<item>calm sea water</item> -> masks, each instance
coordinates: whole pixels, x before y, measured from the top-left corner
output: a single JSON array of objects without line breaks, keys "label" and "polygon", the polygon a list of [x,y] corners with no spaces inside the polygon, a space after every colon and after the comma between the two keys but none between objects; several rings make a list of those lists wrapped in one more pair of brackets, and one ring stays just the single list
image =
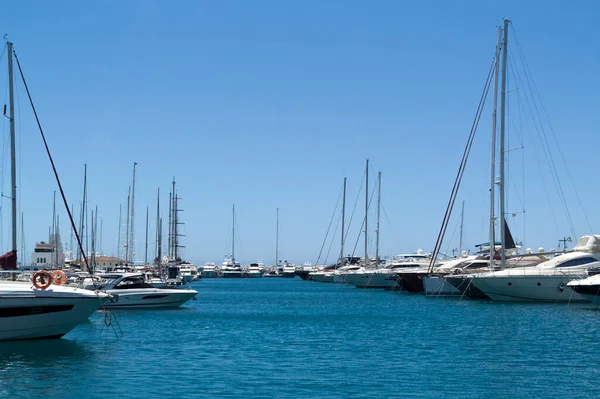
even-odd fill
[{"label": "calm sea water", "polygon": [[207,279],[193,284],[199,291],[198,299],[174,310],[130,311],[116,313],[123,335],[117,338],[112,328],[107,328],[100,312],[60,340],[0,343],[0,398],[186,398],[209,397],[236,398],[259,397],[327,398],[446,397],[475,398],[600,398],[600,312],[592,305],[503,304],[480,301],[432,298],[403,293],[356,289],[349,286],[308,282],[297,279]]}]

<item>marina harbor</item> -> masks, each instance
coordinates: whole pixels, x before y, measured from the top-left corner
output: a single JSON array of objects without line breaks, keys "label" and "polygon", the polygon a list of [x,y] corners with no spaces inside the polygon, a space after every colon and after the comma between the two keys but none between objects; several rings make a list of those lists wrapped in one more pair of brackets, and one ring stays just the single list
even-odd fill
[{"label": "marina harbor", "polygon": [[600,3],[589,1],[556,4],[538,1],[498,4],[475,2],[283,2],[264,0],[249,3],[182,0],[7,5],[0,21],[6,32],[0,58],[0,81],[4,90],[0,180],[0,399],[200,398],[599,398],[600,302],[600,216],[594,163],[599,143]]}]

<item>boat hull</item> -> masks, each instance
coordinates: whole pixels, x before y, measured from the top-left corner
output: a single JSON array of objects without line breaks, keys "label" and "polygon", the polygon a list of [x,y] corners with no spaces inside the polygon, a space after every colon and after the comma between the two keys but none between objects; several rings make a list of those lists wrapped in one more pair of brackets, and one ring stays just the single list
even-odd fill
[{"label": "boat hull", "polygon": [[377,273],[363,272],[361,273],[347,273],[343,275],[344,279],[349,283],[358,288],[365,288],[382,289],[394,287],[396,285],[397,275],[396,273]]},{"label": "boat hull", "polygon": [[427,273],[423,272],[408,272],[404,273],[398,273],[399,279],[401,279],[401,286],[403,290],[413,293],[421,293],[425,292],[422,277]]},{"label": "boat hull", "polygon": [[80,324],[86,321],[92,313],[101,307],[103,302],[109,298],[103,294],[99,295],[95,294],[75,298],[71,296],[60,297],[54,296],[47,296],[46,292],[41,290],[34,290],[33,296],[23,296],[7,297],[3,295],[0,301],[0,340],[4,341],[9,340],[38,339],[59,338],[66,334]]},{"label": "boat hull", "polygon": [[426,295],[431,296],[458,296],[463,293],[447,281],[444,277],[438,276],[427,276],[423,278],[423,283]]},{"label": "boat hull", "polygon": [[155,289],[133,290],[113,289],[105,291],[112,296],[110,304],[110,307],[115,309],[132,308],[175,308],[194,298],[197,293],[195,290],[177,289]]},{"label": "boat hull", "polygon": [[202,278],[216,278],[218,277],[218,273],[214,270],[203,270],[201,273]]},{"label": "boat hull", "polygon": [[328,283],[344,283],[346,282],[344,278],[339,274],[331,272],[332,273],[322,273],[318,272],[316,273],[311,273],[310,276],[310,280],[319,282]]},{"label": "boat hull", "polygon": [[472,283],[472,276],[456,275],[445,277],[445,280],[450,284],[454,286],[460,292],[459,296],[465,296],[472,299],[490,299],[487,295],[473,284]]},{"label": "boat hull", "polygon": [[564,302],[585,301],[585,298],[572,290],[568,289],[566,284],[578,277],[561,274],[556,275],[506,276],[477,276],[473,278],[472,283],[474,285],[491,299],[495,301],[500,301],[521,302],[525,301],[548,302]]}]

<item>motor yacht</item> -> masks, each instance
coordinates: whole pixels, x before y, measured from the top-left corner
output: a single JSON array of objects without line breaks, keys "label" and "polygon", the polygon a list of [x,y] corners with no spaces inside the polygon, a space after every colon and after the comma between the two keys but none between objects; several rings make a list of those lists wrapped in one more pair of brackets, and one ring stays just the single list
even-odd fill
[{"label": "motor yacht", "polygon": [[40,339],[59,338],[66,334],[80,324],[86,321],[92,313],[98,309],[109,299],[109,294],[53,284],[45,289],[37,289],[29,282],[0,282],[0,340]]},{"label": "motor yacht", "polygon": [[594,274],[586,278],[571,281],[566,285],[575,292],[596,305],[600,307],[600,274]]},{"label": "motor yacht", "polygon": [[102,279],[100,283],[85,287],[86,289],[99,290],[111,295],[111,308],[170,308],[177,307],[194,298],[198,292],[196,290],[183,288],[157,288],[145,281],[145,276],[141,273],[105,273],[97,276]]},{"label": "motor yacht", "polygon": [[502,301],[544,301],[551,302],[584,301],[584,297],[575,291],[566,288],[570,281],[583,278],[588,275],[588,269],[600,266],[600,235],[585,235],[580,238],[573,251],[564,253],[532,267],[512,268],[475,275],[471,280],[471,284],[484,293],[493,300]]}]

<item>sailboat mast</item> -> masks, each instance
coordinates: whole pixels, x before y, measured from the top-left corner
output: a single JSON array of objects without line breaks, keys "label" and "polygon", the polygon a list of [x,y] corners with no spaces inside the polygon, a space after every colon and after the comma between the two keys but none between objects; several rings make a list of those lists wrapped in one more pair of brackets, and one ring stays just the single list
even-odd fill
[{"label": "sailboat mast", "polygon": [[369,165],[369,161],[367,158],[366,163],[366,169],[365,174],[366,178],[365,191],[365,219],[364,228],[365,226],[364,235],[364,250],[365,248],[364,257],[364,266],[367,267],[368,257],[367,251],[368,239],[368,224],[367,226],[368,218],[368,204],[369,192],[368,185]]},{"label": "sailboat mast", "polygon": [[345,217],[346,197],[347,179],[345,176],[343,186],[343,200],[342,209],[341,232],[341,244],[339,260],[341,266],[344,258],[345,233]]},{"label": "sailboat mast", "polygon": [[235,262],[235,204],[233,204],[232,213],[232,259],[232,263],[234,266]]},{"label": "sailboat mast", "polygon": [[[84,164],[84,174],[83,195],[83,199],[81,208],[80,219],[80,225],[79,238],[83,238],[85,215],[86,192],[87,190],[87,164]],[[82,245],[78,246],[78,255],[77,259],[79,265],[82,258],[84,257]]]},{"label": "sailboat mast", "polygon": [[56,260],[57,255],[56,238],[56,223],[55,225],[56,219],[56,190],[54,190],[53,195],[53,213],[52,230],[52,234],[50,239],[50,243],[55,245],[54,246],[54,250],[52,254],[51,255],[51,264],[53,268],[56,268],[57,264],[57,258]]},{"label": "sailboat mast", "polygon": [[463,233],[464,213],[464,206],[465,202],[463,199],[462,203],[461,218],[460,230],[459,245],[459,257],[462,253],[463,239]]},{"label": "sailboat mast", "polygon": [[133,263],[135,257],[135,253],[134,248],[135,248],[134,239],[134,225],[135,205],[135,190],[136,170],[137,162],[134,162],[133,169],[133,178],[131,196],[131,203],[130,236],[128,249],[130,252],[130,259]]},{"label": "sailboat mast", "polygon": [[380,222],[380,213],[381,191],[381,172],[378,172],[378,200],[377,217],[376,238],[376,255],[375,257],[376,261],[376,265],[379,266],[379,252]]},{"label": "sailboat mast", "polygon": [[13,45],[11,41],[7,42],[8,60],[9,96],[9,112],[10,130],[11,152],[11,195],[12,217],[12,250],[16,252],[17,250],[17,208],[16,197],[17,193],[16,188],[16,147],[15,130],[14,107],[13,67]]},{"label": "sailboat mast", "polygon": [[145,263],[143,264],[147,265],[148,263],[148,222],[149,212],[149,208],[147,205],[146,222],[146,226],[145,245]]},{"label": "sailboat mast", "polygon": [[121,234],[122,214],[122,206],[120,203],[119,208],[119,217],[118,228],[117,247],[117,257],[119,258],[121,253],[120,250],[120,240]]},{"label": "sailboat mast", "polygon": [[507,51],[508,29],[509,19],[504,19],[504,33],[502,65],[501,107],[500,146],[500,214],[501,224],[501,268],[504,269],[506,261],[505,254],[505,225],[504,221],[505,213],[505,149],[506,97],[507,65]]},{"label": "sailboat mast", "polygon": [[279,214],[279,210],[277,207],[276,212],[276,242],[275,261],[275,271],[277,274],[278,260],[278,230]]},{"label": "sailboat mast", "polygon": [[155,255],[155,259],[157,259],[158,264],[160,264],[159,251],[160,242],[161,240],[159,239],[160,231],[159,227],[160,221],[160,188],[158,188],[157,195],[157,211],[156,216],[157,214],[156,233],[156,242]]},{"label": "sailboat mast", "polygon": [[168,256],[170,260],[172,257],[172,205],[172,192],[170,192],[169,195],[169,209],[168,230],[169,228],[168,237]]},{"label": "sailboat mast", "polygon": [[493,97],[492,124],[491,165],[490,190],[490,224],[489,228],[490,254],[490,268],[493,269],[493,261],[495,257],[495,203],[496,177],[495,173],[496,153],[496,134],[498,89],[499,75],[499,66],[501,42],[502,28],[499,26],[498,31],[495,64],[494,92]]},{"label": "sailboat mast", "polygon": [[127,205],[126,226],[126,236],[125,253],[125,257],[126,265],[129,266],[129,245],[130,245],[129,241],[130,215],[130,210],[131,190],[131,186],[129,186],[128,190]]},{"label": "sailboat mast", "polygon": [[173,178],[172,187],[172,233],[173,234],[171,242],[173,247],[172,251],[173,253],[173,258],[176,264],[177,262],[177,252],[178,244],[177,223],[178,225],[177,216],[177,196],[175,188],[175,178]]}]

